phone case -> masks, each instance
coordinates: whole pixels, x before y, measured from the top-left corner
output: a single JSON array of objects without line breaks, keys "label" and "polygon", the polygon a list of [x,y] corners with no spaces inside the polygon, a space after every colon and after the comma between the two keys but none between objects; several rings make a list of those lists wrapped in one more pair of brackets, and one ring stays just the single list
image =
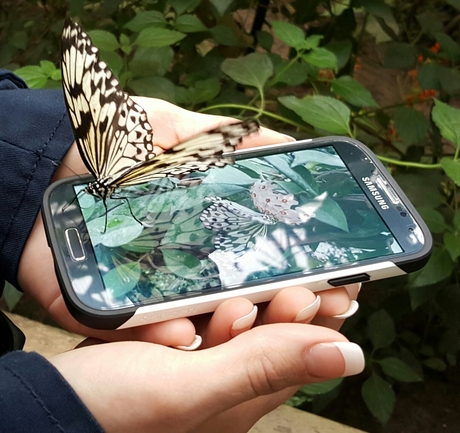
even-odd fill
[{"label": "phone case", "polygon": [[[427,261],[431,252],[432,242],[429,231],[405,195],[371,151],[355,140],[343,137],[327,137],[322,139],[306,140],[291,144],[275,145],[237,151],[238,161],[262,157],[286,176],[296,177],[294,172],[282,164],[283,159],[269,159],[288,149],[291,153],[297,150],[314,150],[329,146],[351,146],[367,163],[356,162],[358,169],[352,173],[354,177],[361,179],[363,194],[370,201],[375,200],[375,213],[391,212],[393,219],[404,213],[410,218],[401,220],[404,224],[395,224],[401,231],[416,230],[418,237],[423,238],[423,244],[419,250],[411,254],[402,254],[366,259],[364,263],[348,263],[318,272],[305,273],[301,275],[267,278],[262,282],[254,280],[232,288],[196,295],[191,294],[182,298],[143,305],[124,306],[112,309],[93,309],[74,292],[75,279],[70,277],[67,268],[69,261],[78,262],[78,251],[66,251],[62,234],[53,214],[56,210],[52,197],[61,188],[73,182],[83,183],[91,178],[68,178],[52,184],[45,193],[42,210],[48,242],[53,253],[57,277],[67,306],[76,319],[90,327],[104,329],[117,329],[211,312],[223,301],[240,295],[256,303],[269,301],[280,289],[293,285],[304,285],[314,292],[348,284],[359,283],[401,275],[420,269]],[[232,234],[237,230],[258,231],[269,230],[277,224],[284,223],[296,229],[296,218],[302,217],[306,225],[312,218],[327,221],[327,212],[320,216],[321,208],[314,200],[306,200],[301,212],[293,214],[290,210],[299,209],[300,195],[277,192],[272,179],[262,179],[253,183],[250,190],[251,198],[242,204],[214,195],[205,197],[206,205],[194,219],[202,223],[201,231],[210,233],[216,249],[236,251],[240,241]],[[370,167],[374,167],[384,174],[383,187],[390,196],[382,197],[374,185]],[[327,152],[312,155],[323,160],[322,165],[330,164],[331,157]],[[227,232],[219,226],[230,216],[235,222]],[[390,207],[391,193],[401,198],[401,205]],[[271,207],[260,209],[261,198],[271,201]],[[269,213],[274,208],[283,210],[274,219],[273,212]],[[216,190],[224,174],[220,172],[215,185]],[[83,267],[78,275],[81,280],[86,278]],[[355,158],[350,150],[350,167]],[[318,193],[316,200],[327,200]],[[333,174],[341,170],[329,170]],[[363,171],[357,174],[362,164]],[[154,227],[162,224],[155,221]],[[98,278],[92,274],[86,277]],[[286,188],[293,186],[282,184]],[[254,205],[251,210],[248,203]],[[163,258],[168,258],[163,251]]]}]

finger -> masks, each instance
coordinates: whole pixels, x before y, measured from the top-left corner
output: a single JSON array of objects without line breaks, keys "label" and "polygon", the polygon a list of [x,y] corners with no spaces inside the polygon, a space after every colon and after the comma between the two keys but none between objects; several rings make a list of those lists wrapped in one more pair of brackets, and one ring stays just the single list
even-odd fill
[{"label": "finger", "polygon": [[193,319],[198,333],[203,336],[203,343],[202,348],[215,346],[224,343],[237,335],[250,329],[253,325],[256,319],[258,309],[248,299],[242,298],[235,298],[225,301],[219,305],[213,314],[207,317],[197,319]]},{"label": "finger", "polygon": [[[168,431],[165,427],[171,424],[171,408],[174,408],[174,423],[179,426],[186,422],[190,431],[221,413],[259,397],[285,391],[293,387],[346,375],[359,373],[364,367],[363,353],[357,345],[350,343],[340,334],[329,329],[302,324],[275,324],[255,328],[243,333],[224,344],[205,350],[193,352],[183,352],[157,345],[135,342],[121,342],[83,348],[57,355],[50,360],[55,365],[106,431],[113,429],[120,432],[118,411],[123,411],[123,418],[129,419],[133,431],[151,431],[153,425],[160,431]],[[116,410],[108,416],[107,403]],[[194,395],[189,399],[183,399],[183,395]]]},{"label": "finger", "polygon": [[326,327],[337,330],[341,327],[345,319],[349,318],[357,312],[359,305],[356,299],[361,287],[361,283],[356,283],[339,288],[327,290],[320,292],[322,303],[317,315],[312,322],[317,325]]},{"label": "finger", "polygon": [[183,378],[185,386],[197,387],[193,383],[205,381],[204,386],[194,394],[194,398],[204,407],[213,406],[212,410],[218,413],[260,396],[267,395],[295,386],[358,373],[364,368],[364,359],[361,349],[353,343],[348,343],[343,336],[329,329],[301,324],[277,324],[254,328],[240,335],[223,345],[210,349],[194,353],[195,357],[190,358],[187,363],[187,378]]},{"label": "finger", "polygon": [[274,297],[267,306],[262,315],[262,323],[266,324],[275,323],[288,323],[292,322],[305,323],[309,323],[317,313],[321,303],[321,298],[306,288],[301,286],[295,286],[279,291]]},{"label": "finger", "polygon": [[195,336],[195,327],[189,319],[185,318],[175,319],[167,321],[118,330],[101,330],[88,327],[78,322],[69,312],[61,295],[60,296],[48,307],[48,311],[53,318],[71,332],[106,341],[121,341],[125,340],[150,342],[170,346],[187,346],[193,343]]}]

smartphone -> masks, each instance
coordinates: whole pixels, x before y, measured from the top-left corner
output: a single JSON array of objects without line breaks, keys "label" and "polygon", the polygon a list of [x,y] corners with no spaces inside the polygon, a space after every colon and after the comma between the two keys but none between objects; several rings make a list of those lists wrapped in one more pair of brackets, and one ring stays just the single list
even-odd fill
[{"label": "smartphone", "polygon": [[243,296],[255,303],[268,301],[283,287],[302,284],[314,291],[406,274],[419,269],[428,261],[433,241],[424,222],[385,168],[365,145],[353,139],[342,137],[328,137],[234,151],[235,164],[190,174],[182,178],[165,178],[120,190],[104,203],[83,190],[92,179],[90,175],[64,179],[52,184],[45,193],[42,210],[48,241],[53,253],[57,275],[67,306],[76,319],[91,328],[117,329],[210,312],[226,299]]}]

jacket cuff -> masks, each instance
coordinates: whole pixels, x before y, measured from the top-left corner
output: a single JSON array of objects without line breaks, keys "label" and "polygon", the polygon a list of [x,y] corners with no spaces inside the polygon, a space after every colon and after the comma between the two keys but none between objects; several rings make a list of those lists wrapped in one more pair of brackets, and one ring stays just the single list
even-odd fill
[{"label": "jacket cuff", "polygon": [[35,432],[84,433],[103,433],[103,430],[74,391],[53,365],[37,353],[27,353],[19,351],[10,353],[0,358],[0,415],[1,423],[0,430],[11,433]]}]

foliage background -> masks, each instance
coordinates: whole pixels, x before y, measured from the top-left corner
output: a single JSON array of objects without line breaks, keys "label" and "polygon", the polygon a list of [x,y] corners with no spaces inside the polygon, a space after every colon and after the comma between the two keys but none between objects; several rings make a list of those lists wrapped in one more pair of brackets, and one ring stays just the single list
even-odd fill
[{"label": "foliage background", "polygon": [[60,88],[60,35],[65,15],[79,20],[100,49],[101,55],[119,77],[129,93],[162,98],[196,111],[257,118],[264,125],[299,138],[336,134],[353,136],[370,146],[384,162],[423,216],[434,236],[435,248],[431,260],[423,270],[408,277],[378,283],[362,292],[360,313],[346,322],[345,333],[365,349],[367,360],[367,370],[357,379],[340,380],[304,387],[288,404],[321,412],[348,387],[357,387],[370,413],[384,425],[391,418],[401,387],[423,381],[447,381],[456,369],[460,347],[460,296],[458,288],[458,258],[460,254],[460,213],[459,209],[460,163],[459,67],[460,53],[460,0],[344,0],[340,1],[244,0],[68,0],[5,0],[0,3],[0,66],[14,70],[33,88]]}]

